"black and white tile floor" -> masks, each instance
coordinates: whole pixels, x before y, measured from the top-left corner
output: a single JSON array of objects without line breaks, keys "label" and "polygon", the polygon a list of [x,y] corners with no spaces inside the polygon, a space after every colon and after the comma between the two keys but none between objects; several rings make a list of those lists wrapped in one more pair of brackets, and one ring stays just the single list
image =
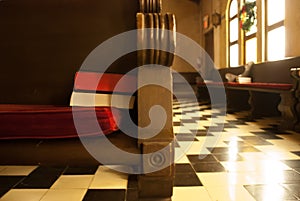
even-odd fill
[{"label": "black and white tile floor", "polygon": [[[175,151],[176,161],[175,181],[173,201],[200,201],[267,201],[300,200],[300,133],[281,131],[276,128],[279,118],[264,118],[253,121],[247,121],[245,112],[227,114],[225,118],[224,127],[222,127],[222,114],[216,109],[212,109],[206,105],[198,106],[198,104],[187,101],[182,103],[174,102],[174,129],[177,139]],[[89,201],[132,201],[136,200],[136,176],[116,172],[103,166],[91,167],[54,167],[32,166],[0,166],[0,201],[78,201],[82,200]],[[207,127],[211,127],[208,134]]]}]

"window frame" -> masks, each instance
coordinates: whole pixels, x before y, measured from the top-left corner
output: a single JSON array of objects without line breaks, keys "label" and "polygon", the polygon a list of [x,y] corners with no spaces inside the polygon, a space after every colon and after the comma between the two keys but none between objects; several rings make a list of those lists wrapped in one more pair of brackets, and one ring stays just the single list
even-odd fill
[{"label": "window frame", "polygon": [[[247,41],[256,37],[257,41],[257,46],[256,44],[257,49],[256,54],[257,62],[263,62],[268,60],[268,33],[273,30],[285,26],[284,23],[285,19],[268,26],[267,22],[268,22],[267,4],[269,0],[256,0],[257,10],[257,28],[256,32],[249,35],[239,27],[238,30],[238,40],[233,42],[239,45],[239,56],[238,61],[239,65],[244,65],[246,62],[246,43]],[[231,66],[230,61],[230,48],[233,44],[230,40],[230,23],[233,17],[230,18],[230,7],[233,0],[228,0],[226,10],[226,65],[229,67],[234,67],[236,66]],[[241,7],[247,0],[237,0],[238,6],[238,12],[237,16],[239,20],[239,18]],[[285,0],[283,0],[285,4]]]},{"label": "window frame", "polygon": [[[241,39],[240,38],[240,32],[241,32],[239,27],[238,28],[238,36],[237,40],[235,40],[231,42],[230,39],[230,23],[235,19],[237,19],[238,21],[239,22],[239,14],[240,6],[240,2],[239,0],[235,0],[237,1],[237,13],[231,17],[230,15],[230,11],[231,5],[234,0],[229,0],[228,2],[226,15],[228,20],[227,19],[228,23],[226,23],[227,34],[227,40],[226,38],[227,44],[227,56],[226,60],[227,66],[228,66],[232,65],[230,63],[231,58],[230,51],[230,47],[234,45],[238,45],[238,55],[237,62],[239,66],[240,62],[240,58],[241,56],[240,51],[241,53],[240,48],[241,48],[239,44],[240,44]],[[238,27],[239,25],[239,23],[238,22]]]}]

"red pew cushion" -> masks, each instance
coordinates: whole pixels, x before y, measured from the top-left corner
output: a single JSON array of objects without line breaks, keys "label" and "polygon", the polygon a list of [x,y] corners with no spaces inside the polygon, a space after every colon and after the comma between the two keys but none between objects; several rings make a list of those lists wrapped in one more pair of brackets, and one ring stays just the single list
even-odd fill
[{"label": "red pew cushion", "polygon": [[[0,105],[0,139],[24,139],[29,138],[40,139],[63,138],[69,138],[78,137],[73,119],[72,107],[65,107],[45,105]],[[73,107],[73,112],[80,118],[84,119],[85,133],[80,134],[84,136],[101,135],[106,135],[118,130],[116,122],[120,117],[118,111],[114,112],[114,119],[112,113],[111,108],[107,107]],[[93,126],[93,114],[96,113],[97,119],[102,130],[102,133]]]}]

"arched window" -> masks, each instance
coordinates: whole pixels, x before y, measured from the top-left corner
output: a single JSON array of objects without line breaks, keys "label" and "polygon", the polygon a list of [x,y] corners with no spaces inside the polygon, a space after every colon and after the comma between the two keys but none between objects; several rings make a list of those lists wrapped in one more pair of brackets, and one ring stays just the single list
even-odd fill
[{"label": "arched window", "polygon": [[[227,61],[228,66],[233,67],[247,63],[251,61],[258,62],[274,60],[278,60],[285,57],[285,29],[284,25],[285,15],[285,0],[228,0],[227,9],[227,45],[228,43],[227,52],[228,52]],[[247,31],[242,25],[242,13],[245,12],[245,5],[257,5],[249,10],[255,12],[257,18]]]}]

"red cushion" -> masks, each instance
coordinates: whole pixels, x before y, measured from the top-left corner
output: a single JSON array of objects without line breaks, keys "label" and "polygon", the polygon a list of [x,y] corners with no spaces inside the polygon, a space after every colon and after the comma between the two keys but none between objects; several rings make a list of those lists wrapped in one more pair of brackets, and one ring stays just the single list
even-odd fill
[{"label": "red cushion", "polygon": [[278,83],[260,83],[256,82],[248,83],[242,83],[232,82],[223,83],[226,85],[224,86],[231,86],[246,87],[259,88],[266,89],[270,89],[287,90],[291,90],[293,86],[292,84]]},{"label": "red cushion", "polygon": [[[21,139],[32,138],[39,139],[62,138],[69,138],[78,137],[73,119],[72,107],[63,107],[44,105],[0,105],[0,139]],[[85,133],[80,134],[84,136],[99,135],[106,135],[118,130],[118,128],[114,118],[118,121],[120,116],[117,110],[113,119],[111,108],[107,107],[98,107],[94,108],[90,107],[73,107],[73,111],[78,117],[83,119],[85,129]],[[93,114],[96,113],[97,119],[103,132],[102,134],[99,130],[93,126]]]},{"label": "red cushion", "polygon": [[[114,74],[107,73],[87,72],[77,72],[75,78],[74,89],[77,90],[87,90],[91,91],[108,92],[122,92],[131,93],[135,91],[136,90],[137,82],[136,77],[132,75]],[[122,77],[122,85],[119,85],[117,91],[115,91],[115,87],[120,80]]]},{"label": "red cushion", "polygon": [[232,87],[237,87],[254,88],[266,89],[283,90],[291,90],[293,86],[292,84],[280,83],[261,83],[257,82],[247,83],[229,82],[210,82],[206,83],[202,82],[201,83],[197,83],[198,86],[204,86],[219,87],[223,87],[221,86],[227,87],[225,86]]}]

